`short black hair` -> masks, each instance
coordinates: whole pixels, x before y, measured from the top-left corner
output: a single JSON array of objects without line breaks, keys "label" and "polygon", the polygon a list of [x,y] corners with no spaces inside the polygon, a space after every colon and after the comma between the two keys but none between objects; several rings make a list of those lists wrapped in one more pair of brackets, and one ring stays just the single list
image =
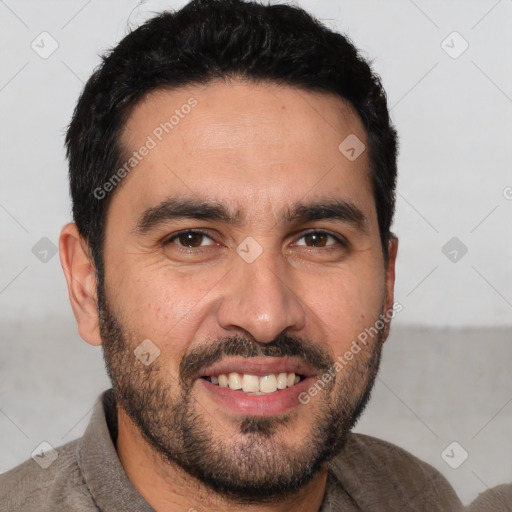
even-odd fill
[{"label": "short black hair", "polygon": [[[328,28],[301,8],[288,5],[263,5],[252,1],[232,0],[193,0],[178,11],[166,11],[152,18],[126,36],[117,46],[102,57],[102,62],[89,79],[79,99],[66,135],[73,217],[79,232],[89,245],[97,274],[103,276],[103,251],[107,209],[116,187],[107,194],[103,187],[123,164],[123,151],[120,138],[125,123],[136,102],[152,91],[234,78],[295,87],[307,91],[333,93],[347,101],[356,111],[365,127],[373,190],[384,257],[387,262],[387,249],[395,206],[397,135],[390,121],[385,92],[378,77],[347,37]],[[101,187],[101,195],[95,193]]]}]

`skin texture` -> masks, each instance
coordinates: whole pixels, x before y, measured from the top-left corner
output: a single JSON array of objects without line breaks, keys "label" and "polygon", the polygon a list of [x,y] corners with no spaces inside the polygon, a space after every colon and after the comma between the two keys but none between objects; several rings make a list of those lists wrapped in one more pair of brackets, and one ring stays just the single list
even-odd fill
[{"label": "skin texture", "polygon": [[[352,163],[337,148],[350,133],[365,141],[364,127],[353,110],[338,97],[274,85],[231,81],[151,93],[134,108],[123,132],[123,142],[128,154],[141,147],[157,126],[193,97],[198,102],[117,187],[107,214],[104,283],[97,283],[88,248],[73,223],[63,227],[59,250],[80,335],[90,344],[104,344],[105,359],[120,406],[117,448],[122,464],[134,485],[155,510],[233,510],[270,511],[311,511],[320,509],[326,482],[325,462],[341,448],[343,439],[368,396],[377,370],[381,346],[388,334],[388,325],[341,370],[332,382],[305,405],[298,404],[282,414],[246,417],[220,405],[193,372],[226,357],[277,356],[307,363],[318,377],[349,349],[353,340],[392,307],[397,239],[391,238],[386,265],[383,257],[366,150]],[[171,196],[220,203],[239,216],[236,225],[220,220],[182,218],[169,220],[142,234],[136,230],[141,214]],[[347,201],[364,213],[364,230],[353,223],[329,218],[289,224],[282,214],[296,202],[308,203],[326,199]],[[133,350],[147,338],[161,351],[148,367],[134,357]],[[250,236],[260,246],[262,253],[250,264],[236,250]],[[180,230],[200,229],[208,235],[174,237]],[[327,234],[342,237],[345,246]]]}]

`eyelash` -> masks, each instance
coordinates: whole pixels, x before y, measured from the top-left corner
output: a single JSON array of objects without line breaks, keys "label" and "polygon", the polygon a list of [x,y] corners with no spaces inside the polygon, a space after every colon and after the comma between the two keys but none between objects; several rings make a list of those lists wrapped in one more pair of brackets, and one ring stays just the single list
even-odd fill
[{"label": "eyelash", "polygon": [[[332,238],[341,246],[345,248],[349,247],[348,241],[340,235],[336,235],[328,231],[322,230],[314,230],[314,229],[302,233],[301,237],[297,240],[299,240],[310,234],[321,234],[326,235]],[[188,229],[176,233],[166,240],[163,244],[165,246],[173,243],[179,236],[189,234],[195,234],[202,235],[214,241],[212,237],[205,231],[193,229]],[[180,251],[187,252],[196,252],[206,250],[211,246],[192,248],[194,247],[187,247],[176,244],[176,246]],[[328,250],[336,246],[336,244],[332,244],[324,248],[318,248],[304,245],[302,246],[310,249],[319,249]]]}]

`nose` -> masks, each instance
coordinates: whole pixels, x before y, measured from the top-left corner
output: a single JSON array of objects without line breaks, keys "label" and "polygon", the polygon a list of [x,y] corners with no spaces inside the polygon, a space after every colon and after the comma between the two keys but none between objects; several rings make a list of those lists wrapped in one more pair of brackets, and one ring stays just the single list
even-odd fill
[{"label": "nose", "polygon": [[305,321],[305,312],[300,300],[293,288],[290,272],[282,262],[276,261],[275,255],[262,255],[255,261],[249,264],[241,258],[237,261],[229,274],[229,279],[217,311],[217,321],[222,328],[228,331],[238,331],[242,330],[249,334],[257,341],[263,343],[269,343],[285,330],[295,331],[303,328]]}]

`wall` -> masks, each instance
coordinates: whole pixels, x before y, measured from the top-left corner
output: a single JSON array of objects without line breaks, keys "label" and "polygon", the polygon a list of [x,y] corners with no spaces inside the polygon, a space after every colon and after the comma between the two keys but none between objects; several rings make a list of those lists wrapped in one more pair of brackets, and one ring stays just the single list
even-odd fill
[{"label": "wall", "polygon": [[[508,236],[512,217],[512,147],[510,137],[512,122],[512,62],[510,58],[512,5],[509,1],[490,2],[335,1],[302,2],[327,24],[348,34],[374,63],[388,93],[392,117],[399,131],[401,143],[395,232],[400,238],[396,292],[405,309],[395,323],[440,327],[512,326],[512,236]],[[43,264],[32,252],[34,245],[45,257],[45,242],[51,247],[57,243],[60,227],[71,218],[62,138],[83,83],[100,60],[98,55],[116,43],[131,25],[136,25],[160,5],[179,7],[179,2],[144,2],[139,8],[137,2],[58,2],[47,0],[0,3],[0,57],[3,65],[0,74],[0,139],[2,159],[0,169],[0,239],[3,249],[0,256],[0,310],[3,318],[24,320],[69,312],[65,283],[57,256]],[[44,60],[32,49],[31,44],[45,56],[58,44],[56,51]]]}]

